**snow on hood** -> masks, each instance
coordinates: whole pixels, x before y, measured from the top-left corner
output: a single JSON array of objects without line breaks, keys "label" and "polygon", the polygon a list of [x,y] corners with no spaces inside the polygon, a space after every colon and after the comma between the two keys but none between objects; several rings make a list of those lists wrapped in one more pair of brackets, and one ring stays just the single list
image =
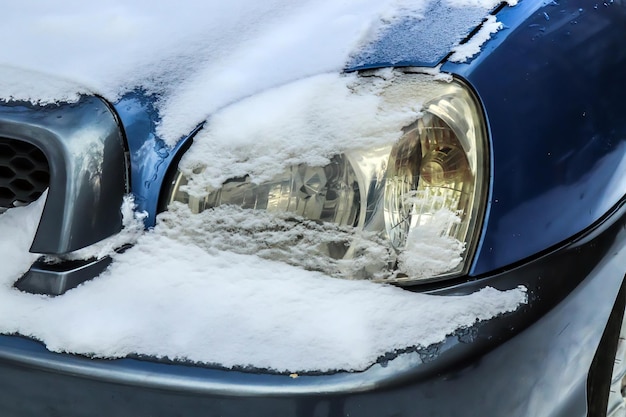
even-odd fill
[{"label": "snow on hood", "polygon": [[[1,7],[3,23],[0,27],[0,37],[11,40],[0,47],[0,66],[10,66],[0,70],[0,98],[26,100],[45,103],[76,100],[77,93],[94,92],[114,102],[125,92],[141,89],[158,97],[157,109],[162,119],[158,132],[166,142],[173,143],[218,109],[255,93],[309,76],[329,72],[339,72],[348,65],[371,64],[378,60],[392,64],[412,59],[414,64],[420,61],[410,51],[424,51],[424,62],[436,63],[500,1],[494,0],[356,0],[338,2],[334,0],[253,0],[209,1],[181,0],[136,1],[108,0],[94,3],[77,0],[64,0],[55,2],[5,2]],[[406,47],[406,33],[420,34],[422,48]],[[37,75],[31,71],[39,71],[58,78],[55,82]]]},{"label": "snow on hood", "polygon": [[[393,83],[393,70],[381,71],[377,83],[362,85],[355,75],[340,75],[349,61],[384,37],[387,29],[410,19],[427,22],[434,6],[479,8],[484,16],[498,2],[491,0],[299,0],[232,0],[227,2],[107,0],[95,3],[74,0],[55,2],[8,2],[0,7],[4,17],[0,35],[9,41],[0,48],[0,98],[46,103],[76,100],[80,94],[95,92],[113,102],[129,91],[140,89],[154,95],[161,120],[157,133],[171,145],[206,118],[213,116],[195,144],[197,156],[204,146],[215,155],[216,145],[223,146],[213,164],[204,168],[214,174],[205,180],[217,182],[246,169],[261,178],[287,163],[315,163],[333,154],[354,133],[372,143],[394,141],[402,126],[419,115],[419,102],[380,114],[378,90]],[[152,231],[144,233],[132,222],[125,224],[136,246],[122,254],[115,254],[110,268],[97,278],[57,298],[22,293],[11,286],[37,257],[28,252],[42,209],[43,197],[37,204],[10,209],[0,216],[0,238],[0,334],[18,333],[41,340],[50,350],[106,357],[140,354],[235,367],[265,368],[282,371],[364,370],[385,354],[438,343],[454,331],[514,310],[527,299],[524,288],[501,292],[490,288],[464,297],[441,297],[419,294],[371,282],[342,280],[250,254],[237,254],[214,247],[201,247],[183,236],[192,232],[184,218],[174,222],[161,220]],[[257,144],[273,151],[275,162],[263,165],[258,157],[253,166],[233,165],[228,158],[246,162],[251,136],[235,129],[244,115],[256,120],[249,124],[277,142]],[[116,241],[108,241],[94,249],[107,254]],[[285,114],[293,115],[289,125],[278,124]],[[315,149],[308,154],[298,147],[305,142]],[[455,43],[464,34],[454,33]],[[315,138],[321,130],[329,135]]]}]

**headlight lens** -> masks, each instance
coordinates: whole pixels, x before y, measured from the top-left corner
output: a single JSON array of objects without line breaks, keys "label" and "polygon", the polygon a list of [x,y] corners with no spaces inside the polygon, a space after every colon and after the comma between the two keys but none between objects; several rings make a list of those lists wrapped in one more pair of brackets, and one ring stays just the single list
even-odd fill
[{"label": "headlight lens", "polygon": [[342,154],[331,158],[331,163],[323,167],[312,167],[305,165],[291,166],[284,172],[267,182],[260,184],[252,183],[248,177],[229,179],[218,190],[210,190],[206,197],[200,198],[189,197],[181,188],[188,182],[180,172],[175,184],[173,200],[185,201],[195,213],[225,204],[240,206],[241,208],[266,210],[270,212],[290,212],[308,219],[330,222],[340,225],[353,225],[357,219],[359,207],[359,190],[356,175],[350,164]]},{"label": "headlight lens", "polygon": [[247,177],[229,179],[219,189],[209,189],[204,197],[198,198],[186,193],[187,178],[179,171],[169,191],[170,201],[184,202],[196,213],[224,205],[234,205],[244,209],[262,210],[272,213],[292,213],[296,218],[337,225],[344,233],[347,227],[360,234],[358,239],[344,238],[317,245],[315,250],[345,265],[351,260],[358,263],[363,253],[362,244],[355,242],[369,235],[385,248],[387,255],[372,266],[362,262],[358,268],[342,267],[344,277],[373,279],[399,283],[409,283],[435,280],[467,273],[478,236],[478,228],[485,206],[488,172],[487,140],[484,120],[476,99],[460,81],[455,80],[449,83],[437,83],[424,107],[423,116],[404,129],[402,137],[395,144],[374,149],[348,151],[333,157],[328,165],[321,167],[302,165],[292,166],[269,181],[259,184],[252,183]]}]

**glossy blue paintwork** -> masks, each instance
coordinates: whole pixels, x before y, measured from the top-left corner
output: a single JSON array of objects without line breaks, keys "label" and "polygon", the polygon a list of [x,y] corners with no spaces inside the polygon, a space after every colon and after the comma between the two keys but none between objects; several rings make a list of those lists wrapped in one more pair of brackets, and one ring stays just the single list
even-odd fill
[{"label": "glossy blue paintwork", "polygon": [[544,3],[521,1],[518,6],[504,8],[496,17],[506,26],[488,42],[476,59],[467,64],[446,63],[441,69],[462,76],[474,87],[483,104],[489,123],[492,146],[492,190],[482,243],[477,254],[472,274],[482,274],[515,263],[568,239],[588,227],[608,211],[626,192],[626,118],[623,108],[626,95],[626,78],[620,68],[626,68],[626,5],[622,2],[595,3],[581,0],[564,0]]},{"label": "glossy blue paintwork", "polygon": [[129,149],[129,156],[131,167],[131,190],[135,198],[135,202],[139,211],[144,211],[149,215],[145,221],[146,227],[154,226],[159,198],[167,170],[172,160],[192,134],[180,140],[174,148],[169,147],[156,135],[156,128],[159,121],[159,116],[153,105],[155,97],[147,95],[140,91],[136,91],[126,95],[117,102],[114,107],[124,128]]}]

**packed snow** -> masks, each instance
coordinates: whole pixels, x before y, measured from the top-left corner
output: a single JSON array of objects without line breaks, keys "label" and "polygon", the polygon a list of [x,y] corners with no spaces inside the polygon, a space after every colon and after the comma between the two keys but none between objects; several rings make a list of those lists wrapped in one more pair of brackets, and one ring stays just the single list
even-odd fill
[{"label": "packed snow", "polygon": [[[143,231],[141,214],[132,212],[132,198],[125,199],[123,233],[66,258],[114,257],[106,273],[59,297],[25,294],[12,287],[38,256],[28,253],[46,197],[26,207],[15,207],[0,215],[0,334],[21,334],[42,341],[51,350],[115,359],[131,353],[228,367],[250,367],[281,372],[364,370],[383,355],[442,342],[445,337],[460,329],[514,310],[527,300],[524,287],[501,292],[490,287],[464,297],[429,296],[370,281],[343,280],[332,277],[354,275],[354,267],[375,269],[393,261],[390,249],[375,237],[299,221],[303,239],[292,245],[288,234],[273,233],[264,237],[275,241],[271,248],[263,247],[263,239],[246,235],[245,223],[271,225],[293,232],[288,217],[241,213],[231,207],[193,215],[184,206],[176,206],[159,218],[155,229]],[[137,88],[155,97],[160,119],[157,133],[170,146],[201,122],[208,121],[182,163],[182,169],[194,174],[188,192],[205,192],[228,178],[249,174],[257,183],[281,171],[288,164],[324,165],[330,156],[356,148],[390,145],[401,135],[401,128],[420,116],[421,96],[413,95],[412,100],[384,100],[385,94],[408,94],[399,90],[395,71],[383,70],[366,82],[355,74],[340,73],[353,54],[375,39],[401,16],[429,19],[425,12],[433,0],[105,1],[93,3],[65,0],[56,3],[11,2],[3,5],[0,35],[9,40],[0,48],[0,100],[24,100],[39,104],[76,101],[81,94],[96,93],[113,102]],[[424,247],[433,230],[409,234],[407,245],[424,253],[445,253],[446,259],[402,256],[397,263],[418,276],[453,267],[463,249],[455,240]],[[313,245],[345,238],[362,240],[363,250],[374,264],[346,266],[339,260],[314,268],[317,259],[310,256]],[[448,7],[482,7],[486,15],[499,2],[493,0],[441,0]],[[454,213],[441,213],[441,222],[454,222]],[[450,81],[435,70],[430,81]],[[122,254],[114,251],[124,243],[135,245]],[[239,219],[234,228],[217,220]],[[493,20],[485,26],[490,34]]]},{"label": "packed snow", "polygon": [[[356,74],[324,74],[305,78],[242,100],[215,113],[206,127],[196,135],[191,150],[185,154],[179,168],[190,180],[187,190],[191,195],[202,195],[208,187],[217,188],[227,179],[248,175],[254,183],[263,182],[282,172],[287,166],[301,164],[320,167],[328,164],[330,157],[355,149],[370,149],[394,143],[402,134],[402,129],[419,117],[424,98],[429,94],[431,78],[417,75],[407,77],[385,68],[368,77],[360,77]],[[385,98],[401,85],[405,91],[404,100],[389,100]]]},{"label": "packed snow", "polygon": [[524,287],[501,292],[489,287],[468,296],[436,296],[413,293],[391,286],[362,281],[343,280],[258,257],[194,245],[186,236],[194,231],[183,224],[162,222],[139,238],[134,247],[121,254],[115,254],[113,264],[101,276],[57,297],[22,293],[11,286],[37,257],[27,252],[43,206],[43,198],[29,206],[10,209],[0,216],[0,236],[12,236],[0,241],[0,333],[16,333],[40,340],[52,351],[77,353],[95,357],[115,358],[135,354],[197,362],[225,367],[249,367],[284,372],[326,371],[341,370],[353,371],[366,369],[384,355],[414,347],[425,347],[442,341],[456,330],[516,309],[527,300]]}]

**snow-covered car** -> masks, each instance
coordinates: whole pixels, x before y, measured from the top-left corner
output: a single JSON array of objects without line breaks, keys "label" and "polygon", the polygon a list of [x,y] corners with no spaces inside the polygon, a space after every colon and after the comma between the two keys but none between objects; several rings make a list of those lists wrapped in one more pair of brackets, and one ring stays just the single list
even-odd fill
[{"label": "snow-covered car", "polygon": [[626,353],[626,114],[626,3],[581,1],[408,0],[171,2],[66,0],[47,4],[20,2],[1,5],[0,85],[0,416],[373,416],[625,416]]}]

